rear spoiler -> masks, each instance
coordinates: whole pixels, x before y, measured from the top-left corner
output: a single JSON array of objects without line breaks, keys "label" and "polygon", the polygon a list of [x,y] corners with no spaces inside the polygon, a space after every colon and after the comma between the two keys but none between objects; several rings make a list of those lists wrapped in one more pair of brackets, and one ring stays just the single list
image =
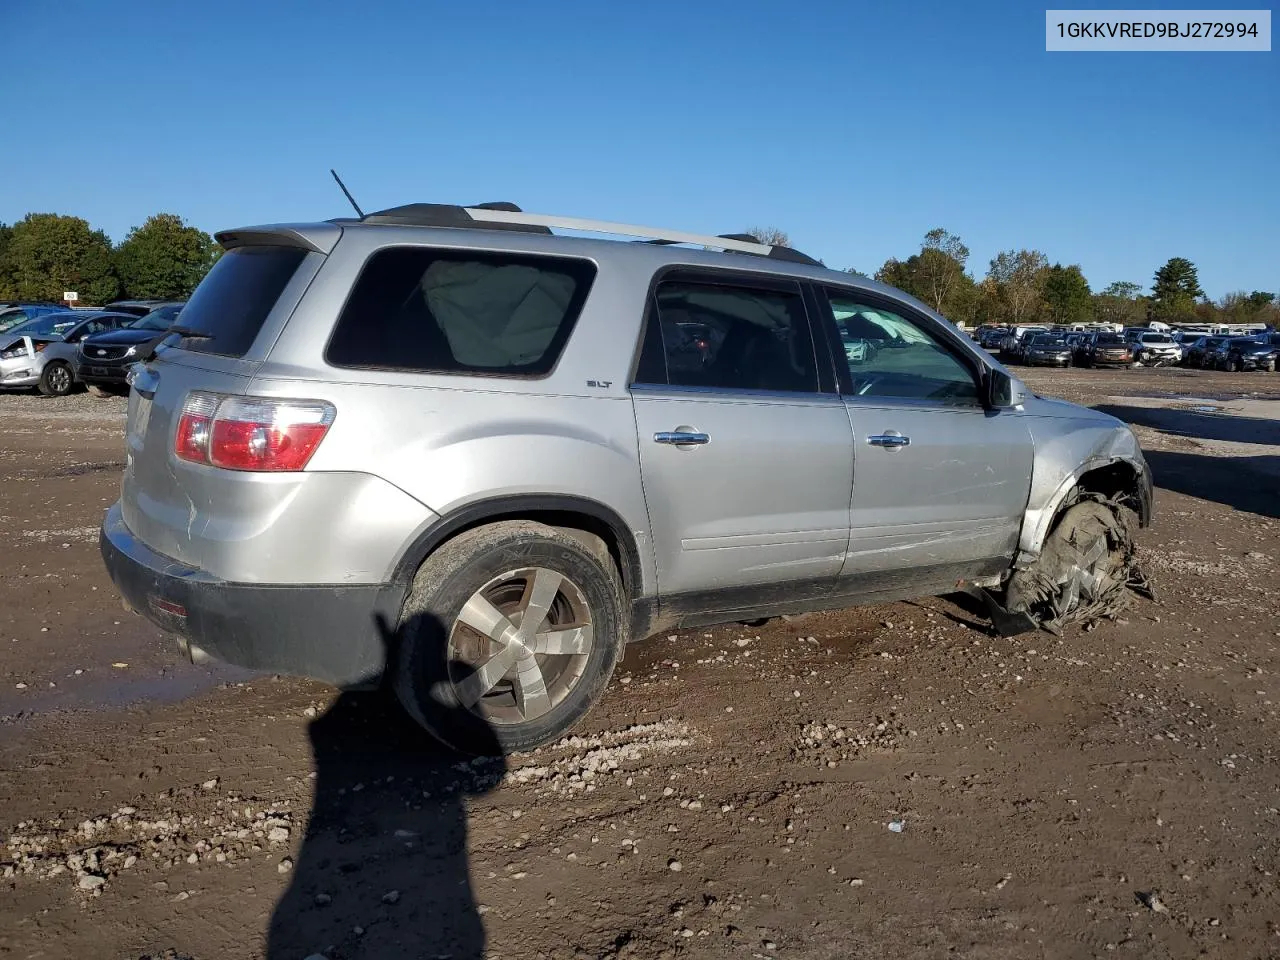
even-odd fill
[{"label": "rear spoiler", "polygon": [[331,223],[309,223],[305,224],[272,224],[222,231],[215,234],[215,240],[226,250],[247,246],[288,246],[325,254],[331,253],[342,233],[342,227]]}]

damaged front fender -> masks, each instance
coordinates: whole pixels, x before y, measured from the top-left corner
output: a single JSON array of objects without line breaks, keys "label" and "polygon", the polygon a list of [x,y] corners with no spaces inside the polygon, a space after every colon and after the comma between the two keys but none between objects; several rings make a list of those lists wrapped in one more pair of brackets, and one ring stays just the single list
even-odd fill
[{"label": "damaged front fender", "polygon": [[1119,501],[1136,513],[1142,527],[1150,525],[1153,511],[1152,478],[1136,437],[1126,424],[1113,418],[1076,405],[1036,398],[1028,411],[1035,452],[1032,482],[1014,567],[1024,568],[1034,562],[1040,555],[1055,518],[1084,489]]}]

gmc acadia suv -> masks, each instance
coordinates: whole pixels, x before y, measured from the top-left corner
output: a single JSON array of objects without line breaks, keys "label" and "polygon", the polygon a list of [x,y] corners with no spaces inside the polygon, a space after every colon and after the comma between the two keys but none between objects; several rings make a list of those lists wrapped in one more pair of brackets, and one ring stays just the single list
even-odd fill
[{"label": "gmc acadia suv", "polygon": [[[564,735],[602,695],[625,643],[663,630],[969,590],[985,596],[997,625],[1028,630],[1107,614],[1134,579],[1132,521],[1150,522],[1152,479],[1134,436],[1123,423],[1086,408],[1037,397],[941,316],[901,292],[745,235],[706,236],[529,214],[507,203],[468,207],[418,203],[356,218],[236,229],[217,236],[226,251],[184,308],[180,323],[132,374],[122,495],[103,520],[103,559],[128,605],[176,636],[186,655],[319,678],[346,689],[390,684],[409,713],[437,737],[463,751],[528,749]],[[643,239],[591,239],[553,234],[551,227]]]}]

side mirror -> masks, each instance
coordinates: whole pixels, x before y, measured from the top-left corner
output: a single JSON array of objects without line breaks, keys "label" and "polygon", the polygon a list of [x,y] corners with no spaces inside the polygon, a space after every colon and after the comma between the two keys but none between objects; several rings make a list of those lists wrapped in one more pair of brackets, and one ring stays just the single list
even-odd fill
[{"label": "side mirror", "polygon": [[1025,397],[1025,388],[1021,382],[1000,369],[993,368],[989,371],[986,381],[986,391],[985,404],[990,409],[1006,409],[1015,408],[1023,404]]}]

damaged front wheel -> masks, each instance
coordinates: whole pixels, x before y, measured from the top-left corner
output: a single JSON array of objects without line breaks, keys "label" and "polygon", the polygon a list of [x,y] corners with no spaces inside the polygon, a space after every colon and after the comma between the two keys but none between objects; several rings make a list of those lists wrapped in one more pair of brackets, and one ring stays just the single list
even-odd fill
[{"label": "damaged front wheel", "polygon": [[1040,627],[1058,635],[1069,622],[1086,624],[1105,618],[1113,618],[1129,604],[1133,592],[1152,597],[1150,586],[1136,564],[1132,512],[1118,502],[1087,493],[1061,514],[1035,562],[1015,572],[1006,587],[1004,607],[1011,614],[1025,614]]}]

